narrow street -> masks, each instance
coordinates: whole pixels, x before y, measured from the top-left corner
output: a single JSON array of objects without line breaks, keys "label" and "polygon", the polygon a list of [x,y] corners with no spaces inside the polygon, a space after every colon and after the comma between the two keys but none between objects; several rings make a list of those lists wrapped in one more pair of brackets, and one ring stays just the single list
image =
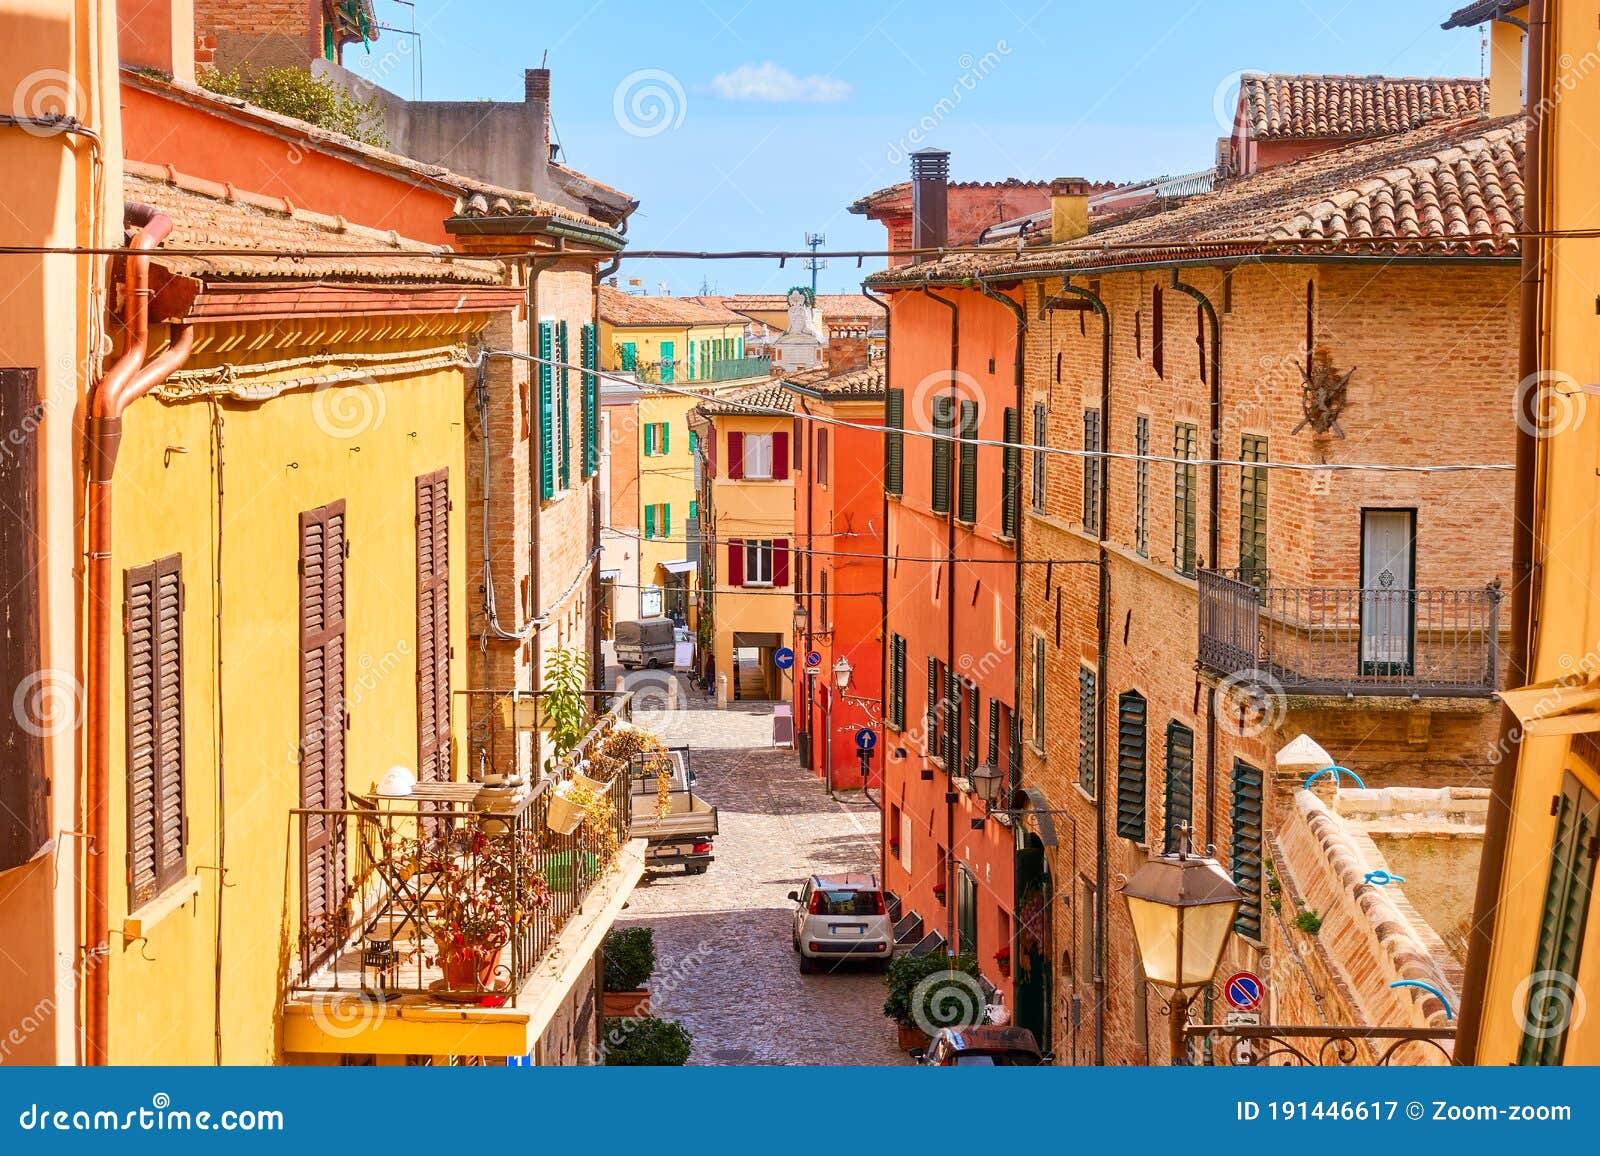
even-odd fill
[{"label": "narrow street", "polygon": [[646,924],[655,929],[658,960],[652,987],[652,1013],[681,1021],[694,1037],[692,1064],[904,1064],[908,1058],[896,1048],[893,1025],[882,1015],[885,981],[876,971],[842,966],[832,973],[801,976],[791,947],[789,891],[799,887],[808,873],[875,869],[879,832],[879,809],[857,795],[847,801],[831,802],[819,783],[796,767],[793,751],[771,748],[769,705],[732,705],[724,711],[681,679],[663,672],[638,671],[625,680],[637,694],[635,720],[659,733],[670,745],[689,744],[699,793],[719,808],[721,832],[716,841],[716,860],[704,876],[688,876],[676,867],[649,874],[636,890],[618,926]]}]

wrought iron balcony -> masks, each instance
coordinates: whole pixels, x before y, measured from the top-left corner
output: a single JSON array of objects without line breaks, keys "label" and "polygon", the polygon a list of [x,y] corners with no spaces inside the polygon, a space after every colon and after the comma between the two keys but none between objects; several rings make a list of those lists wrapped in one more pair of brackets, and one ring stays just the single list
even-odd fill
[{"label": "wrought iron balcony", "polygon": [[[626,772],[590,789],[578,775],[579,794],[557,785],[573,779],[587,748],[628,712],[626,695],[551,773],[500,786],[461,782],[418,782],[409,796],[350,797],[350,807],[292,810],[293,862],[298,865],[298,970],[290,986],[294,992],[358,991],[364,999],[419,995],[454,1003],[489,1007],[512,1006],[557,937],[604,878],[629,836],[630,784]],[[507,719],[518,731],[536,718],[535,701],[526,694],[511,702]],[[580,799],[582,820],[571,825],[572,799]],[[513,737],[510,745],[531,752],[536,748]]]},{"label": "wrought iron balcony", "polygon": [[1311,1026],[1186,1024],[1185,1035],[1194,1063],[1222,1066],[1361,1067],[1394,1066],[1448,1066],[1453,1064],[1455,1029],[1354,1026]]},{"label": "wrought iron balcony", "polygon": [[1274,587],[1266,570],[1207,570],[1199,573],[1199,664],[1224,677],[1246,676],[1289,694],[1487,697],[1498,688],[1499,584],[1474,590],[1396,588]]}]

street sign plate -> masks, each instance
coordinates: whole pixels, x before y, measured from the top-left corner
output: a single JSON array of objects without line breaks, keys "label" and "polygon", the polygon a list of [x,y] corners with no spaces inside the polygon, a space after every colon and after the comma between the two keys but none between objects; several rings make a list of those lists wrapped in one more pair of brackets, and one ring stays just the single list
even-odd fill
[{"label": "street sign plate", "polygon": [[1229,1011],[1224,1014],[1224,1025],[1229,1026],[1259,1026],[1262,1018],[1258,1012],[1251,1012]]},{"label": "street sign plate", "polygon": [[875,731],[869,728],[862,728],[857,730],[855,738],[855,743],[858,749],[863,752],[870,752],[876,747],[877,737]]},{"label": "street sign plate", "polygon": [[786,647],[777,649],[774,655],[774,665],[781,670],[788,670],[794,665],[795,655],[792,649]]},{"label": "street sign plate", "polygon": [[1260,1007],[1264,997],[1264,987],[1260,978],[1251,972],[1243,971],[1231,975],[1225,983],[1223,989],[1225,998],[1231,1007],[1240,1012],[1256,1012]]},{"label": "street sign plate", "polygon": [[808,669],[812,669],[819,668],[822,663],[822,655],[817,651],[814,650],[807,653],[805,662]]}]

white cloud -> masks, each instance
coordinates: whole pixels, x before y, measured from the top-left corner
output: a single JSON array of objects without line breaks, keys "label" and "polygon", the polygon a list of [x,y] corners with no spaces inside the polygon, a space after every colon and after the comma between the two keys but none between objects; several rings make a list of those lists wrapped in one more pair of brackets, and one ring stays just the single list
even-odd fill
[{"label": "white cloud", "polygon": [[712,79],[712,90],[721,99],[782,103],[798,102],[813,103],[831,103],[846,100],[851,94],[851,85],[831,76],[817,75],[801,78],[770,61],[760,64],[746,64]]}]

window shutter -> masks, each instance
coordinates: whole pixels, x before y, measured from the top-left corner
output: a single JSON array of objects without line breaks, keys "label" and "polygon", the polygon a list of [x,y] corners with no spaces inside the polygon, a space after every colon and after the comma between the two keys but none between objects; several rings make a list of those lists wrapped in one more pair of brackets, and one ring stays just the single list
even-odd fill
[{"label": "window shutter", "polygon": [[562,363],[559,370],[559,406],[561,437],[559,464],[560,474],[560,486],[564,490],[570,487],[571,477],[570,401],[569,384],[570,375],[568,367],[570,363],[568,322],[563,318],[559,323],[559,359]]},{"label": "window shutter", "polygon": [[744,450],[744,434],[736,431],[730,431],[727,436],[729,457],[728,468],[728,477],[735,480],[743,479],[745,475]]},{"label": "window shutter", "polygon": [[790,565],[789,540],[784,538],[774,539],[772,546],[772,578],[775,586],[787,586],[790,581]]},{"label": "window shutter", "polygon": [[1097,680],[1094,672],[1088,668],[1079,666],[1079,787],[1092,798],[1096,798],[1097,776],[1097,725],[1098,715]]},{"label": "window shutter", "polygon": [[1193,769],[1194,735],[1188,727],[1174,721],[1167,728],[1165,801],[1165,853],[1174,854],[1178,847],[1178,827],[1191,821],[1193,801]]},{"label": "window shutter", "polygon": [[1230,813],[1232,836],[1232,876],[1243,897],[1233,926],[1239,934],[1261,940],[1262,860],[1262,810],[1263,774],[1260,769],[1236,759],[1233,771],[1233,795]]},{"label": "window shutter", "polygon": [[1141,842],[1145,841],[1146,821],[1146,789],[1147,705],[1142,695],[1130,690],[1119,697],[1118,716],[1117,836]]},{"label": "window shutter", "polygon": [[661,534],[663,538],[671,538],[671,507],[670,503],[662,504],[662,519]]},{"label": "window shutter", "polygon": [[744,543],[742,539],[729,539],[728,544],[729,560],[728,569],[728,586],[739,587],[744,585]]},{"label": "window shutter", "polygon": [[981,722],[981,691],[974,683],[970,688],[969,694],[967,726],[967,748],[964,766],[965,772],[969,777],[975,771],[977,764]]},{"label": "window shutter", "polygon": [[[1600,838],[1600,801],[1570,770],[1564,777],[1561,795],[1554,801],[1557,821],[1549,859],[1550,864],[1531,973],[1561,978],[1531,987],[1523,1021],[1527,1025],[1519,1056],[1519,1064],[1549,1066],[1562,1064],[1571,1018],[1566,1001],[1574,1000],[1574,989],[1581,962],[1584,933],[1595,880],[1597,842]],[[1553,1032],[1550,1025],[1566,1025]]]},{"label": "window shutter", "polygon": [[938,722],[940,715],[940,691],[937,661],[931,654],[927,661],[928,682],[927,693],[926,733],[925,743],[930,753],[942,757],[943,752],[934,748],[933,741],[939,730]]},{"label": "window shutter", "polygon": [[1010,728],[1009,780],[1013,787],[1021,783],[1022,755],[1022,717],[1020,712],[1014,712],[1011,719]]},{"label": "window shutter", "polygon": [[655,455],[655,423],[644,423],[644,453],[647,458]]},{"label": "window shutter", "polygon": [[644,530],[646,540],[653,539],[656,535],[656,508],[654,504],[647,504],[644,509],[645,526]]},{"label": "window shutter", "polygon": [[1164,377],[1164,293],[1160,284],[1153,287],[1152,302],[1152,366],[1158,377]]},{"label": "window shutter", "polygon": [[662,422],[660,428],[660,450],[663,455],[670,453],[670,422]]},{"label": "window shutter", "polygon": [[1000,701],[992,697],[989,704],[989,739],[987,751],[987,764],[998,768],[1000,764]]},{"label": "window shutter", "polygon": [[186,875],[186,825],[182,667],[182,556],[174,555],[125,572],[127,737],[128,876],[130,909],[141,905],[179,881]]},{"label": "window shutter", "polygon": [[553,355],[554,325],[549,321],[540,321],[538,328],[538,387],[540,450],[540,476],[541,496],[546,499],[553,497],[555,490],[555,468],[553,382],[553,368],[549,362]]},{"label": "window shutter", "polygon": [[1002,535],[1013,537],[1017,535],[1020,489],[1020,418],[1016,408],[1005,408],[1003,416],[1003,439],[1006,445],[1003,451],[1003,480]]},{"label": "window shutter", "polygon": [[592,477],[598,472],[599,458],[598,432],[599,422],[598,376],[594,371],[597,365],[597,350],[596,327],[593,323],[586,323],[581,330],[581,363],[585,371],[583,375],[583,473],[586,478]]},{"label": "window shutter", "polygon": [[960,433],[961,437],[959,466],[960,490],[959,519],[969,523],[977,523],[977,445],[975,440],[978,430],[978,410],[976,401],[964,400],[960,404]]},{"label": "window shutter", "polygon": [[[301,807],[308,809],[342,809],[345,805],[345,740],[347,721],[345,702],[345,503],[341,501],[300,514],[300,679],[301,701],[300,737]],[[342,824],[333,816],[307,816],[302,911],[309,926],[335,915],[343,901],[346,881]]]},{"label": "window shutter", "polygon": [[932,442],[931,469],[931,495],[930,508],[937,513],[946,514],[950,512],[950,491],[951,435],[953,427],[953,418],[948,398],[934,398],[933,407],[933,431],[935,436]]},{"label": "window shutter", "polygon": [[786,480],[789,476],[790,448],[790,434],[786,431],[775,431],[772,436],[772,476],[774,480]]},{"label": "window shutter", "polygon": [[885,420],[889,431],[885,437],[885,487],[887,494],[903,495],[903,463],[904,435],[901,431],[904,425],[904,391],[900,389],[889,389],[886,396]]},{"label": "window shutter", "polygon": [[422,781],[448,781],[451,777],[451,729],[448,525],[449,508],[447,469],[416,478],[417,649],[418,779]]}]

